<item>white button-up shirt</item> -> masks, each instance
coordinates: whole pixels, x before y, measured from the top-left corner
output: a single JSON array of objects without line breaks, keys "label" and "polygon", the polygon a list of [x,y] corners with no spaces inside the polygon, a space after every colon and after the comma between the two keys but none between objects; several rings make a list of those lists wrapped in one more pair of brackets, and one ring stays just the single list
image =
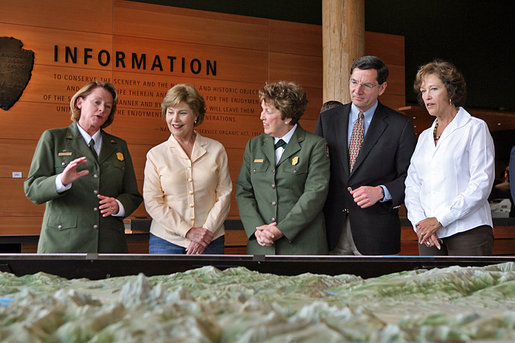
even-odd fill
[{"label": "white button-up shirt", "polygon": [[[292,127],[293,128],[287,132],[283,137],[274,137],[274,145],[281,139],[287,144],[288,144],[296,129],[297,128],[297,124],[296,124]],[[276,164],[280,161],[280,160],[285,150],[285,147],[280,147],[276,149],[275,148]]]},{"label": "white button-up shirt", "polygon": [[438,237],[443,238],[484,225],[493,226],[488,197],[491,191],[494,179],[495,170],[494,165],[494,144],[486,123],[480,119],[473,117],[460,106],[458,113],[445,129],[435,146],[433,132],[435,124],[421,133],[411,160],[406,180],[405,201],[408,217],[416,232],[415,225],[425,218],[435,217],[443,225],[437,232]]}]

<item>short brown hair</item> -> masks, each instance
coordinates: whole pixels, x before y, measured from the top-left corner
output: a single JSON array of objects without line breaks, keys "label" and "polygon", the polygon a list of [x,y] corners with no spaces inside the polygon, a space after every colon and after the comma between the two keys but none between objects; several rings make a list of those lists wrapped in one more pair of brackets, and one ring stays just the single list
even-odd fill
[{"label": "short brown hair", "polygon": [[417,96],[418,103],[424,106],[420,90],[424,77],[431,74],[437,76],[445,86],[450,100],[453,105],[457,107],[465,105],[466,95],[466,83],[463,76],[452,63],[437,59],[420,67],[417,72],[413,87]]},{"label": "short brown hair", "polygon": [[107,119],[101,127],[104,128],[108,127],[114,121],[114,117],[116,110],[118,97],[117,96],[117,92],[115,88],[111,83],[105,82],[92,81],[87,84],[74,94],[70,101],[71,119],[74,122],[80,119],[81,112],[80,108],[78,108],[76,103],[78,98],[85,98],[94,91],[93,90],[99,87],[103,88],[111,94],[113,99],[113,102],[110,114]]},{"label": "short brown hair", "polygon": [[272,103],[281,113],[281,117],[284,121],[285,118],[291,118],[291,124],[293,125],[297,123],[303,114],[307,106],[308,101],[306,97],[306,93],[302,87],[298,83],[287,81],[280,81],[276,83],[267,83],[263,88],[259,90],[259,96],[260,102],[265,100],[265,103]]},{"label": "short brown hair", "polygon": [[198,126],[203,122],[205,113],[206,111],[204,98],[202,97],[193,85],[189,84],[177,84],[168,90],[162,102],[161,107],[162,116],[163,120],[166,120],[166,114],[167,108],[171,107],[176,106],[181,102],[185,102],[192,110],[196,117],[195,121],[194,126]]}]

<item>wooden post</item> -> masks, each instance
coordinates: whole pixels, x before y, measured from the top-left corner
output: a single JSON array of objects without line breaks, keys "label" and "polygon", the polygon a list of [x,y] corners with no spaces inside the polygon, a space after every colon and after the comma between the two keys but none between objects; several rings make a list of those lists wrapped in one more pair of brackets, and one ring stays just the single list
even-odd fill
[{"label": "wooden post", "polygon": [[322,0],[323,61],[323,102],[330,100],[338,100],[344,103],[350,102],[350,97],[348,83],[350,76],[350,69],[354,60],[364,55],[365,49],[365,25],[364,0]]}]

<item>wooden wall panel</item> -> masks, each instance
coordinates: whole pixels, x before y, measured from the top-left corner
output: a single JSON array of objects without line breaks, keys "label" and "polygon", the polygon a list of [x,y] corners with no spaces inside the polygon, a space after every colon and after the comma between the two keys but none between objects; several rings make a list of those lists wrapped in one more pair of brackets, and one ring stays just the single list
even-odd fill
[{"label": "wooden wall panel", "polygon": [[388,86],[384,94],[380,97],[380,101],[387,106],[396,109],[405,106],[405,65],[404,42],[404,37],[402,36],[387,34],[372,32],[365,32],[365,55],[376,55],[383,60],[389,68]]},{"label": "wooden wall panel", "polygon": [[275,81],[284,80],[295,81],[299,83],[304,87],[316,87],[322,84],[322,58],[317,56],[312,56],[289,54],[270,52],[270,80]]},{"label": "wooden wall panel", "polygon": [[398,109],[403,107],[405,103],[405,97],[402,95],[397,95],[393,94],[387,95],[389,94],[385,94],[379,98],[379,101],[383,104],[393,109],[398,110]]},{"label": "wooden wall panel", "polygon": [[22,172],[22,180],[26,178],[35,148],[34,141],[30,141],[15,139],[6,139],[0,138],[0,155],[2,158],[2,163],[0,163],[0,178],[4,178],[11,179],[13,172]]},{"label": "wooden wall panel", "polygon": [[111,1],[99,0],[80,0],[66,1],[44,0],[32,1],[34,0],[3,0],[0,5],[2,16],[1,14],[0,22],[10,23],[20,25],[39,27],[55,28],[78,31],[112,33],[112,5]]},{"label": "wooden wall panel", "polygon": [[383,60],[388,66],[393,65],[405,65],[404,40],[404,36],[372,32],[365,32],[365,51],[366,55],[372,55],[377,56]]},{"label": "wooden wall panel", "polygon": [[129,152],[130,152],[133,163],[135,170],[137,180],[144,180],[144,168],[146,160],[146,155],[149,150],[155,145],[152,144],[128,144]]},{"label": "wooden wall panel", "polygon": [[39,235],[41,227],[42,221],[42,213],[40,216],[38,212],[38,216],[28,216],[10,217],[8,221],[0,221],[0,235],[5,236],[28,236]]},{"label": "wooden wall panel", "polygon": [[300,25],[297,23],[274,20],[269,20],[270,40],[270,51],[275,52],[311,56],[322,57],[322,27],[318,25]]},{"label": "wooden wall panel", "polygon": [[5,196],[0,197],[0,217],[2,222],[7,218],[25,216],[29,217],[34,216],[42,216],[44,211],[44,205],[40,206],[33,203],[25,197],[23,186],[24,179],[19,179],[3,178],[0,178],[0,188]]},{"label": "wooden wall panel", "polygon": [[[71,65],[71,59],[69,63],[65,63],[65,47],[67,46],[73,50],[77,46],[77,60],[82,69],[89,69],[96,68],[105,69],[106,67],[101,66],[98,61],[97,54],[101,50],[106,48],[111,49],[112,43],[112,35],[93,32],[74,31],[39,27],[14,25],[3,23],[0,18],[0,34],[7,37],[12,36],[23,42],[23,48],[35,51],[35,65],[42,64],[51,65],[54,69],[59,66]],[[83,63],[85,54],[84,49],[89,48],[97,53],[92,55],[92,57],[87,59],[87,64]],[[58,46],[57,53],[57,62],[56,59],[55,48],[56,44]]]},{"label": "wooden wall panel", "polygon": [[318,120],[319,115],[322,104],[322,89],[314,87],[304,87],[307,97],[308,101],[308,105],[306,110],[301,119],[302,120],[308,119],[311,120]]},{"label": "wooden wall panel", "polygon": [[70,123],[70,112],[56,112],[57,105],[49,103],[36,103],[19,101],[7,112],[0,112],[0,138],[9,139],[27,139],[32,141],[26,143],[32,146],[34,152],[38,140],[45,129],[68,126]]},{"label": "wooden wall panel", "polygon": [[226,149],[229,161],[229,171],[232,179],[235,181],[239,173],[241,166],[242,161],[243,159],[244,149],[238,148],[228,148]]},{"label": "wooden wall panel", "polygon": [[185,9],[166,6],[143,4],[127,1],[115,1],[114,6],[113,29],[115,34],[133,37],[135,36],[180,42],[194,43],[206,46],[223,46],[231,48],[240,48],[254,50],[266,50],[268,45],[268,20],[258,18],[230,15],[219,13]]},{"label": "wooden wall panel", "polygon": [[389,75],[387,81],[387,88],[384,95],[396,95],[405,96],[405,77],[404,66],[392,65],[388,66],[389,71]]}]

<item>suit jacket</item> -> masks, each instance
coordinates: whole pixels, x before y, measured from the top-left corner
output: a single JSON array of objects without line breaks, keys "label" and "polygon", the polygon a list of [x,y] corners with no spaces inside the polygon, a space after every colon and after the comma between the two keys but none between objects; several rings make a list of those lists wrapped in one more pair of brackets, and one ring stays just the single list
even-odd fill
[{"label": "suit jacket", "polygon": [[[349,171],[348,139],[348,126],[351,103],[321,113],[316,128],[316,133],[327,139],[331,161],[331,175],[329,192],[324,209],[326,221],[329,249],[334,249],[340,237],[344,223],[349,215],[353,238],[357,249],[363,254],[395,254],[400,252],[400,222],[397,208],[404,202],[404,184],[409,164],[416,142],[413,125],[411,119],[379,103],[374,114],[352,172]],[[392,197],[391,201],[379,202],[368,208],[363,209],[357,206],[348,190],[349,187],[353,189],[363,186],[377,186],[385,185]]]},{"label": "suit jacket", "polygon": [[[68,127],[48,130],[43,133],[37,145],[28,176],[24,184],[26,196],[36,204],[46,203],[38,249],[38,253],[120,252],[127,252],[123,221],[121,217],[108,216],[103,218],[99,210],[99,201],[97,194],[114,197],[120,201],[124,207],[126,216],[132,213],[142,201],[137,185],[132,161],[125,141],[102,131],[102,147],[97,161],[79,131],[75,122]],[[61,193],[56,192],[55,177],[62,172],[68,163],[81,156],[87,156],[87,162],[77,170],[89,169],[90,173],[74,181],[70,189]]]},{"label": "suit jacket", "polygon": [[[236,182],[236,197],[240,216],[248,238],[247,254],[327,254],[327,243],[322,208],[327,195],[329,174],[329,159],[326,152],[326,144],[325,140],[304,130],[298,125],[278,164],[275,163],[274,140],[271,136],[264,134],[249,140],[244,154],[242,166]],[[276,241],[271,247],[263,247],[258,244],[254,234],[257,227],[275,221],[284,236]]]}]

